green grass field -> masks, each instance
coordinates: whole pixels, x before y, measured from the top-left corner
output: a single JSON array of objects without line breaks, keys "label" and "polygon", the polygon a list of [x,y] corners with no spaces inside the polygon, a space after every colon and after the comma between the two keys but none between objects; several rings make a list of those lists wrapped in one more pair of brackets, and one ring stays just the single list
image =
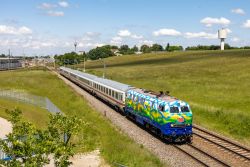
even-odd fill
[{"label": "green grass field", "polygon": [[[159,159],[153,155],[147,150],[139,145],[123,134],[104,117],[99,113],[93,110],[82,97],[77,94],[56,76],[45,70],[17,70],[19,71],[0,72],[0,89],[11,89],[24,90],[32,94],[47,97],[65,113],[68,115],[76,115],[87,123],[87,126],[83,126],[78,138],[79,143],[77,151],[81,152],[90,151],[96,149],[100,149],[102,157],[104,158],[106,162],[115,167],[114,163],[123,164],[127,166],[163,166]],[[17,103],[12,101],[0,99],[0,106],[11,109],[17,106],[21,109],[23,109],[24,115],[27,119],[37,123],[35,125],[41,126],[46,123],[47,118],[48,119],[46,109],[44,112],[37,108],[25,104]],[[0,109],[0,116],[6,117],[3,109]]]},{"label": "green grass field", "polygon": [[[107,66],[105,74],[108,78],[138,87],[158,91],[162,90],[164,91],[169,90],[171,95],[188,102],[191,106],[194,114],[194,122],[205,127],[236,139],[244,143],[250,144],[250,56],[250,50],[238,51],[207,51],[185,52],[164,53],[137,55],[133,55],[107,58],[105,61]],[[102,61],[98,60],[96,61],[90,61],[86,63],[87,72],[102,76],[103,70]],[[83,68],[81,64],[76,68]]]}]

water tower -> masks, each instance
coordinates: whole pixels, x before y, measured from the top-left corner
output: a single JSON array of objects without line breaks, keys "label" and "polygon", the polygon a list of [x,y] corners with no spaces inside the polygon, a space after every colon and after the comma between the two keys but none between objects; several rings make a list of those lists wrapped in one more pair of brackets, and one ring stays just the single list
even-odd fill
[{"label": "water tower", "polygon": [[221,50],[224,50],[225,40],[227,37],[227,30],[223,28],[219,30],[218,31],[218,37],[221,41],[220,46],[221,44]]}]

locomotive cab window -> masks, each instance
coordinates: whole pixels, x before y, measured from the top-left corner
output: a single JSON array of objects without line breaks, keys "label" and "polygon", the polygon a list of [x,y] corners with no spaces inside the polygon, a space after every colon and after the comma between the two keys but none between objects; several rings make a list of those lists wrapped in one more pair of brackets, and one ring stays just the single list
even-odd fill
[{"label": "locomotive cab window", "polygon": [[178,107],[170,107],[170,113],[179,113],[179,111]]},{"label": "locomotive cab window", "polygon": [[182,112],[190,112],[189,108],[186,106],[182,106],[181,109]]}]

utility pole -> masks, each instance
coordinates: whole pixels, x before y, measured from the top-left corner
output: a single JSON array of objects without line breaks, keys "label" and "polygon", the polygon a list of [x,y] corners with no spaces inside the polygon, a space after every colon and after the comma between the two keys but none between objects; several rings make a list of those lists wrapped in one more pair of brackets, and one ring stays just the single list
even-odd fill
[{"label": "utility pole", "polygon": [[84,73],[85,71],[85,56],[84,58]]},{"label": "utility pole", "polygon": [[10,70],[10,49],[7,51],[9,51],[8,60],[8,70]]}]

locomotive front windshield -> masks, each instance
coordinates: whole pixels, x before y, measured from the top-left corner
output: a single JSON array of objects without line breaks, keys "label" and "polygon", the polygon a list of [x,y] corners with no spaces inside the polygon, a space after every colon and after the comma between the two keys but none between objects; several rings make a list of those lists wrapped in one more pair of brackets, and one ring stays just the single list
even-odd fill
[{"label": "locomotive front windshield", "polygon": [[178,107],[170,107],[170,113],[179,113],[179,111]]},{"label": "locomotive front windshield", "polygon": [[186,106],[182,106],[181,109],[182,112],[190,112],[189,108]]}]

